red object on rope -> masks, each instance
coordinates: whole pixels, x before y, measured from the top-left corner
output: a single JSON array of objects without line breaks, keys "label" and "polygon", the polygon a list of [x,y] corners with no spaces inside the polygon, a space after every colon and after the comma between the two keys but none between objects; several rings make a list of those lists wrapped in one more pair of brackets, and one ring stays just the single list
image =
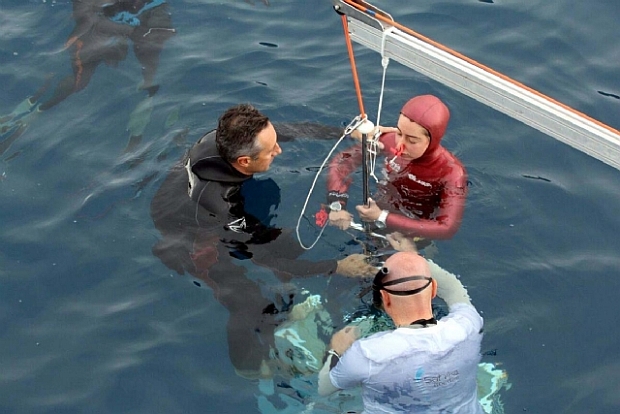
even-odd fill
[{"label": "red object on rope", "polygon": [[326,224],[329,217],[329,216],[327,212],[324,208],[321,208],[315,215],[315,219],[316,225],[320,227],[324,227]]}]

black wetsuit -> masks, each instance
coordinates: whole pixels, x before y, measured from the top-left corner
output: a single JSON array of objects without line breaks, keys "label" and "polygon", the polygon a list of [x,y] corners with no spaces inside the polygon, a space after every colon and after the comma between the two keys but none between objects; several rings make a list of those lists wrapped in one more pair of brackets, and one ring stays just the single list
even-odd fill
[{"label": "black wetsuit", "polygon": [[266,298],[259,285],[248,277],[246,268],[237,259],[247,259],[258,265],[272,269],[281,281],[287,281],[294,276],[302,277],[335,272],[337,265],[336,259],[317,262],[296,259],[304,252],[290,232],[269,225],[270,207],[279,205],[279,188],[272,179],[258,180],[240,173],[218,155],[215,145],[215,132],[212,131],[201,138],[178,165],[174,166],[152,201],[151,214],[155,225],[163,237],[152,250],[169,267],[181,274],[187,272],[204,281],[213,289],[215,297],[229,310],[228,335],[230,358],[236,369],[245,372],[258,370],[261,361],[269,357],[269,349],[273,344],[273,330],[280,321],[278,314],[283,304],[272,298]]}]

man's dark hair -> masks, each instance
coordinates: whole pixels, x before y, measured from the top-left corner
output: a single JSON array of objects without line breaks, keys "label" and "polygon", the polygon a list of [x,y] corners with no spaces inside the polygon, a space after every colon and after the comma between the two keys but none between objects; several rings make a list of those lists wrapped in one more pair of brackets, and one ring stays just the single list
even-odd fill
[{"label": "man's dark hair", "polygon": [[216,143],[218,152],[222,158],[231,163],[235,162],[241,156],[257,157],[262,148],[259,147],[256,137],[269,124],[269,118],[260,113],[256,108],[249,104],[240,104],[228,109],[219,119],[216,134]]}]

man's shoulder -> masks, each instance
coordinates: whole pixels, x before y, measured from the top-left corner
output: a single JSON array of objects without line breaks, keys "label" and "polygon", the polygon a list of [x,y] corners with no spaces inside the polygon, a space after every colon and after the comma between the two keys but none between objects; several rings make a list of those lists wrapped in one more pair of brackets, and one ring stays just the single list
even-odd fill
[{"label": "man's shoulder", "polygon": [[221,157],[218,151],[215,141],[215,132],[213,131],[204,135],[189,151],[188,155],[191,171],[199,178],[204,181],[214,181],[226,183],[232,185],[240,185],[245,181],[251,177],[243,174],[235,169],[232,165]]},{"label": "man's shoulder", "polygon": [[413,352],[411,339],[411,335],[418,335],[422,330],[408,329],[397,329],[387,331],[379,332],[356,341],[357,351],[367,358],[377,363],[381,363],[394,358],[406,352]]},{"label": "man's shoulder", "polygon": [[394,331],[392,330],[375,333],[366,337],[358,339],[354,344],[358,351],[363,354],[367,354],[369,349],[371,349],[382,346],[386,343],[390,342],[392,336]]},{"label": "man's shoulder", "polygon": [[480,318],[480,314],[473,304],[464,302],[458,302],[453,304],[450,308],[449,315],[455,313],[471,315],[475,315],[476,317]]},{"label": "man's shoulder", "polygon": [[483,326],[483,318],[477,310],[472,304],[464,303],[455,303],[450,308],[449,314],[440,320],[445,324],[448,323],[452,323],[457,325],[466,331],[472,333],[480,332]]},{"label": "man's shoulder", "polygon": [[188,156],[191,161],[192,165],[194,165],[205,160],[213,160],[211,159],[221,160],[221,157],[219,155],[215,139],[215,131],[210,131],[202,136],[194,145],[190,148]]}]

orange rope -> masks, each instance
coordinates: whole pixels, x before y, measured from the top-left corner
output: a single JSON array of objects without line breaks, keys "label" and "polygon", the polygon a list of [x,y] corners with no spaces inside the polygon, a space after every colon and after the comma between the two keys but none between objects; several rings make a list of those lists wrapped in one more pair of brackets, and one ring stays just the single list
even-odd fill
[{"label": "orange rope", "polygon": [[373,17],[399,29],[415,37],[475,66],[481,69],[530,92],[584,118],[613,133],[620,134],[619,131],[583,113],[525,85],[476,61],[437,42],[394,21],[389,19],[384,16],[356,3],[351,0],[342,0],[347,4]]},{"label": "orange rope", "polygon": [[360,111],[360,115],[362,118],[365,117],[364,104],[363,106],[362,94],[356,67],[352,43],[349,33],[348,27],[347,18],[344,14],[341,14],[342,19],[345,37],[348,52],[350,61],[354,84],[356,91],[357,98]]}]

